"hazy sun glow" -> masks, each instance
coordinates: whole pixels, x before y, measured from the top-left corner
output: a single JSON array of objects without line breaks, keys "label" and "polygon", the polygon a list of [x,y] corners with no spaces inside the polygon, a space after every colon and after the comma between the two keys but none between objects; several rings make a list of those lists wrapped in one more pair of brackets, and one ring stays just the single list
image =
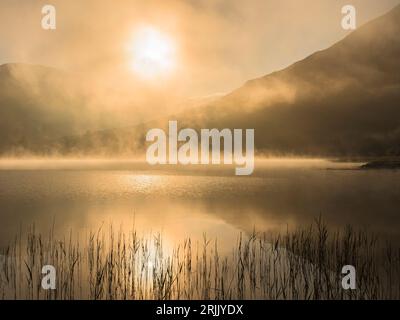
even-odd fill
[{"label": "hazy sun glow", "polygon": [[132,56],[132,68],[135,73],[141,77],[148,79],[156,78],[156,77],[169,74],[174,70],[176,63],[176,46],[173,40],[167,35],[153,27],[140,27],[135,33],[130,49]]}]

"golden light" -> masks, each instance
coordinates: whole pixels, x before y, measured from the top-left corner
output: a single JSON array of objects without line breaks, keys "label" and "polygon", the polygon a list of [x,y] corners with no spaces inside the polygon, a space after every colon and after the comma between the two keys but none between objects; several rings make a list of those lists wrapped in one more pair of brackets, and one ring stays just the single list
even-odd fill
[{"label": "golden light", "polygon": [[130,51],[132,55],[132,68],[135,73],[141,77],[147,79],[151,79],[170,74],[174,69],[176,65],[176,46],[173,40],[168,35],[153,27],[141,27],[136,32],[134,36]]}]

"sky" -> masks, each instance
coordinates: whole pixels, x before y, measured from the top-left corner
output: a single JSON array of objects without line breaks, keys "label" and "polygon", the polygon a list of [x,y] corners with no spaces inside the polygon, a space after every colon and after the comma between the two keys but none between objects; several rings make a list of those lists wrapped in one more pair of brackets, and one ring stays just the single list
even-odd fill
[{"label": "sky", "polygon": [[[0,0],[0,64],[14,62],[46,65],[77,73],[94,81],[99,81],[111,87],[141,88],[172,93],[176,96],[194,98],[229,92],[247,81],[284,68],[316,51],[327,48],[349,34],[341,28],[342,6],[349,4],[356,6],[358,26],[385,13],[398,4],[400,0],[245,0],[150,0],[146,1],[126,0],[113,1],[99,0],[63,0]],[[149,27],[170,41],[173,53],[173,66],[164,74],[144,80],[132,67],[134,58],[132,50],[138,31]],[[46,3],[56,7],[57,29],[49,31],[41,28],[41,9]]]}]

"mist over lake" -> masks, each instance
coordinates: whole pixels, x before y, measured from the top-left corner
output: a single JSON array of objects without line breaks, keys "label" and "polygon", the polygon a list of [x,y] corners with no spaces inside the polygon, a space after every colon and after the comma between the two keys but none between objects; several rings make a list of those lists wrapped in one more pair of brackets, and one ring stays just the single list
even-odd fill
[{"label": "mist over lake", "polygon": [[34,223],[39,230],[46,231],[54,224],[58,234],[67,234],[71,231],[84,234],[111,222],[115,227],[130,227],[134,224],[138,231],[144,234],[160,232],[173,244],[188,236],[198,239],[205,233],[211,238],[218,237],[220,244],[229,246],[237,237],[240,232],[250,234],[254,228],[258,231],[282,231],[308,225],[321,215],[330,228],[334,229],[350,224],[395,240],[399,240],[400,170],[359,170],[360,163],[344,163],[325,160],[295,159],[256,160],[256,169],[253,175],[248,177],[238,177],[233,175],[233,167],[221,166],[161,166],[153,167],[139,161],[118,160],[3,160],[0,164],[0,202],[2,223],[0,227],[1,242],[3,246],[14,238],[21,225],[26,227]]}]

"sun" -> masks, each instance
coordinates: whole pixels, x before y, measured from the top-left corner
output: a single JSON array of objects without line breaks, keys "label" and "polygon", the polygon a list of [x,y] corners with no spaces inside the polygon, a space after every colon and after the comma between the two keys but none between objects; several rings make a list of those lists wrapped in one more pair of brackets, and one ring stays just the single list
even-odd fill
[{"label": "sun", "polygon": [[154,27],[148,26],[138,28],[135,33],[129,49],[132,61],[131,64],[132,70],[139,76],[146,79],[152,79],[171,74],[176,66],[176,45],[171,37]]}]

